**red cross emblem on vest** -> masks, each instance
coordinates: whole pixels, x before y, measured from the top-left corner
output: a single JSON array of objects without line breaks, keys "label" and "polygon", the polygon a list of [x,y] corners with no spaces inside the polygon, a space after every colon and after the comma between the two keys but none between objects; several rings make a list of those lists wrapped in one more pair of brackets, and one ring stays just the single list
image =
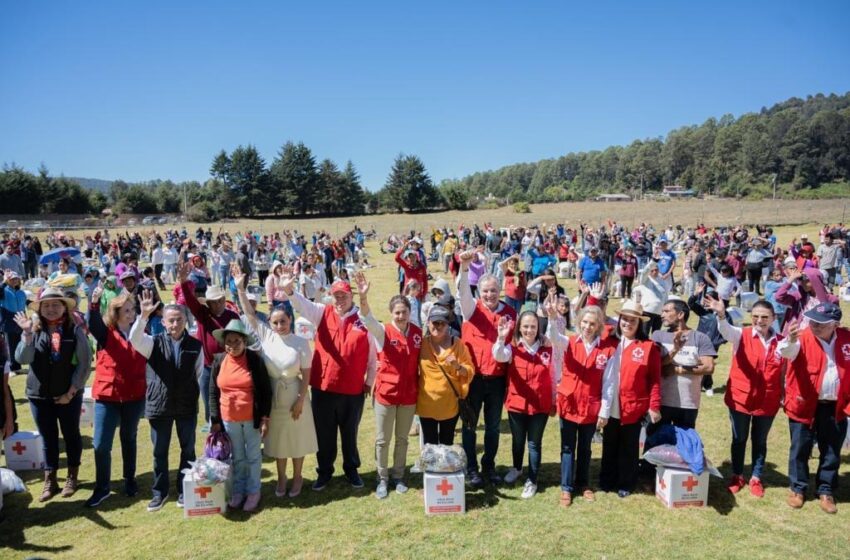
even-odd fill
[{"label": "red cross emblem on vest", "polygon": [[444,496],[448,495],[449,491],[453,490],[454,486],[448,482],[447,478],[443,478],[440,484],[436,486],[436,489],[439,490],[442,494]]},{"label": "red cross emblem on vest", "polygon": [[211,492],[212,492],[212,488],[210,487],[198,487],[194,489],[194,493],[199,495],[201,499],[206,499],[207,495]]},{"label": "red cross emblem on vest", "polygon": [[11,449],[18,455],[22,455],[23,453],[27,448],[27,447],[23,445],[20,441],[17,441],[14,446],[13,445]]},{"label": "red cross emblem on vest", "polygon": [[682,486],[687,489],[688,492],[692,492],[694,487],[698,486],[699,481],[692,476],[688,476],[688,478],[682,482]]}]

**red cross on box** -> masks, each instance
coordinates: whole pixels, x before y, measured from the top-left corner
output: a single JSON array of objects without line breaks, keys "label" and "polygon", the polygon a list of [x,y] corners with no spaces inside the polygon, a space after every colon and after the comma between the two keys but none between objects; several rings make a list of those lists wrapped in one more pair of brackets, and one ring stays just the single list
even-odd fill
[{"label": "red cross on box", "polygon": [[16,452],[16,454],[20,455],[24,454],[22,453],[28,448],[19,441],[15,443],[15,444],[11,449]]},{"label": "red cross on box", "polygon": [[441,491],[442,495],[445,496],[449,493],[449,491],[453,490],[454,486],[448,482],[447,478],[443,478],[441,483],[435,487],[437,490]]},{"label": "red cross on box", "polygon": [[688,492],[693,491],[693,488],[699,485],[699,481],[692,476],[690,476],[682,482],[682,486],[686,488]]},{"label": "red cross on box", "polygon": [[666,490],[667,486],[666,483],[663,478],[659,478],[659,486],[660,486],[662,490]]},{"label": "red cross on box", "polygon": [[206,499],[207,495],[211,492],[212,492],[212,488],[210,487],[198,487],[194,489],[194,493],[198,494],[199,495],[201,499]]}]

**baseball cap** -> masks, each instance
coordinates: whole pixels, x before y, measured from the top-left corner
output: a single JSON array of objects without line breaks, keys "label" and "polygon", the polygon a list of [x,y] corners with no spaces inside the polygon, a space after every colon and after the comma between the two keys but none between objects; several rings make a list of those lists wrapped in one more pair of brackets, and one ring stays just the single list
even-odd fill
[{"label": "baseball cap", "polygon": [[832,322],[840,322],[842,315],[840,307],[832,303],[822,303],[804,313],[804,316],[814,323],[824,324]]},{"label": "baseball cap", "polygon": [[340,291],[351,294],[352,290],[350,284],[343,280],[336,280],[331,286],[330,291],[330,295]]}]

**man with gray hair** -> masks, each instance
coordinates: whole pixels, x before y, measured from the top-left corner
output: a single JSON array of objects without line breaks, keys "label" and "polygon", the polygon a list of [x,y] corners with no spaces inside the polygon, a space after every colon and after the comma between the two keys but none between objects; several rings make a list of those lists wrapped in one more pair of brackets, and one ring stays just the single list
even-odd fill
[{"label": "man with gray hair", "polygon": [[[130,332],[130,342],[137,351],[147,359],[145,417],[149,420],[153,450],[153,498],[146,508],[151,512],[160,510],[168,497],[169,478],[168,457],[173,425],[175,425],[180,446],[180,461],[177,474],[177,506],[183,507],[183,469],[189,468],[189,462],[195,460],[195,434],[198,412],[199,381],[204,367],[204,357],[202,343],[188,334],[186,329],[188,314],[184,306],[173,304],[164,306],[162,320],[165,332],[153,337],[145,333],[148,320],[159,304],[154,298],[151,291],[147,290],[141,296],[141,312]],[[209,386],[201,388],[209,394]]]},{"label": "man with gray hair", "polygon": [[481,275],[478,282],[479,300],[474,299],[468,278],[469,266],[474,257],[474,250],[469,250],[460,254],[461,266],[457,281],[457,286],[463,321],[461,338],[470,350],[475,368],[475,375],[471,381],[467,398],[474,411],[476,425],[471,428],[464,427],[462,431],[462,444],[467,456],[468,483],[474,487],[482,487],[484,483],[477,459],[475,429],[482,407],[484,411],[485,434],[484,439],[484,453],[481,459],[481,470],[491,483],[498,484],[502,481],[496,471],[495,464],[499,441],[499,430],[506,390],[507,363],[496,362],[492,355],[492,348],[498,337],[497,325],[503,315],[515,324],[517,315],[514,309],[499,300],[500,284],[497,278],[490,274]]}]

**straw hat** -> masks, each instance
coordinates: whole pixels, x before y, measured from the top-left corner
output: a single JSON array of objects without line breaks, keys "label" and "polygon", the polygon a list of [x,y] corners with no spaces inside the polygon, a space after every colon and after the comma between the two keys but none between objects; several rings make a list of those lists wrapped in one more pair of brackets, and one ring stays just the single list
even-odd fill
[{"label": "straw hat", "polygon": [[643,314],[643,309],[639,302],[629,299],[624,302],[618,314],[632,317],[636,317],[642,321],[646,321],[650,318]]},{"label": "straw hat", "polygon": [[49,300],[59,300],[63,301],[67,308],[68,312],[72,312],[76,307],[76,301],[72,298],[66,297],[64,293],[61,289],[50,287],[44,289],[34,302],[30,303],[29,308],[33,311],[37,313],[40,311],[40,306],[41,302]]},{"label": "straw hat", "polygon": [[215,329],[212,334],[220,345],[224,346],[224,340],[227,333],[232,332],[242,335],[246,340],[246,346],[252,346],[255,342],[255,338],[240,319],[233,319],[222,329]]}]

